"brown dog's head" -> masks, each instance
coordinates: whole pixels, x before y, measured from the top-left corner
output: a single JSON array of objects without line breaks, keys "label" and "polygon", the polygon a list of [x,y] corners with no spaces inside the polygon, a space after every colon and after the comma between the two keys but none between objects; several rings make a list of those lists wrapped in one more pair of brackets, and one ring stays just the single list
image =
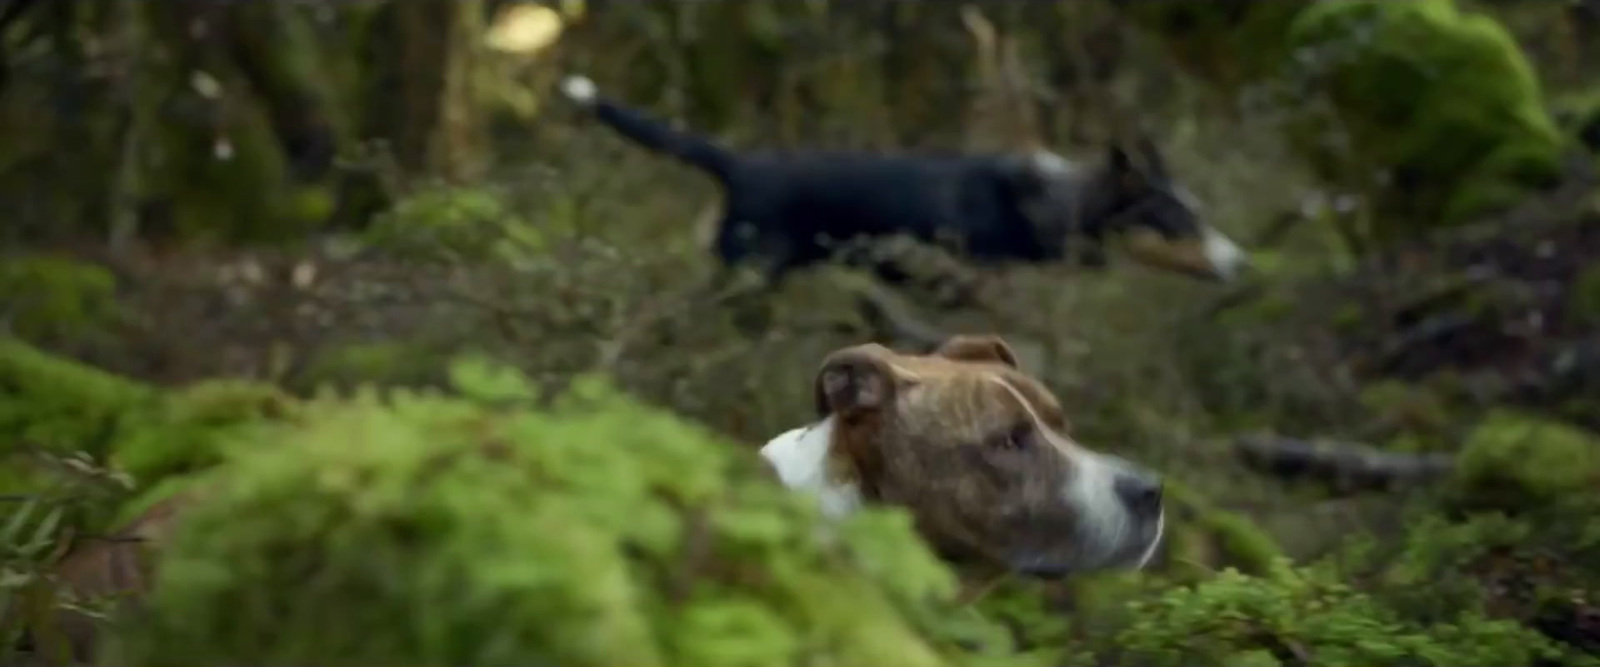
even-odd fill
[{"label": "brown dog's head", "polygon": [[[789,486],[813,488],[837,497],[842,494],[908,508],[925,537],[947,555],[981,559],[1025,573],[1046,576],[1118,566],[1142,566],[1160,540],[1163,521],[1161,483],[1154,475],[1116,457],[1091,451],[1068,438],[1061,406],[1045,387],[1018,369],[1013,351],[997,337],[954,337],[931,355],[903,355],[874,344],[846,348],[828,356],[815,382],[816,404],[824,423],[786,441],[782,435],[763,450]],[[809,436],[817,455],[813,460],[803,453]]]}]

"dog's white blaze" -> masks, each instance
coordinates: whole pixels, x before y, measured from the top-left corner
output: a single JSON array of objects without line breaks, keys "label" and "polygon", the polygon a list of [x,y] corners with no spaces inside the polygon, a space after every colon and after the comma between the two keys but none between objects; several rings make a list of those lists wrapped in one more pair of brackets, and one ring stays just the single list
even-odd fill
[{"label": "dog's white blaze", "polygon": [[591,79],[580,75],[575,75],[564,78],[560,85],[561,92],[572,101],[583,104],[591,103],[598,94],[597,87]]},{"label": "dog's white blaze", "polygon": [[1098,566],[1113,558],[1128,540],[1131,523],[1128,511],[1115,492],[1116,467],[1103,456],[1081,449],[1076,450],[1074,475],[1066,490],[1067,498],[1079,509],[1080,529],[1083,533],[1083,557],[1092,566]]},{"label": "dog's white blaze", "polygon": [[1156,528],[1152,538],[1135,565],[1135,569],[1143,569],[1152,559],[1156,553],[1162,541],[1164,534],[1164,522],[1165,516],[1164,511],[1158,516]]},{"label": "dog's white blaze", "polygon": [[832,440],[833,420],[831,416],[820,422],[788,431],[772,439],[761,448],[760,453],[771,464],[786,487],[815,494],[824,515],[835,518],[846,516],[861,506],[859,487],[855,484],[837,482],[828,478],[827,456]]},{"label": "dog's white blaze", "polygon": [[1206,225],[1203,229],[1203,252],[1206,258],[1218,275],[1226,279],[1234,277],[1248,260],[1247,255],[1243,249],[1219,231]]},{"label": "dog's white blaze", "polygon": [[1044,173],[1055,175],[1065,175],[1073,172],[1073,166],[1070,161],[1058,154],[1044,150],[1033,151],[1032,157],[1035,167]]},{"label": "dog's white blaze", "polygon": [[[1066,438],[1051,436],[1051,443],[1063,449],[1074,462],[1074,474],[1063,491],[1064,496],[1078,511],[1083,540],[1082,557],[1090,568],[1106,565],[1128,546],[1136,528],[1129,509],[1116,492],[1114,483],[1123,466],[1118,459],[1089,450]],[[1164,528],[1164,508],[1151,540],[1145,545],[1135,566],[1141,569],[1153,556],[1161,540]],[[1031,405],[1016,388],[1001,378],[993,378],[1018,400],[1033,422],[1041,429],[1048,429]]]}]

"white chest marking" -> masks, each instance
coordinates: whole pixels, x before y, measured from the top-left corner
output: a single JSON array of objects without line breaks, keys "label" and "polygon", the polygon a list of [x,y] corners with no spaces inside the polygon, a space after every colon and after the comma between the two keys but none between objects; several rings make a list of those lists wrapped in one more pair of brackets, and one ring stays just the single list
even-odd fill
[{"label": "white chest marking", "polygon": [[862,504],[859,489],[855,483],[831,481],[828,477],[827,454],[832,441],[833,418],[829,417],[820,422],[788,431],[772,439],[761,448],[760,453],[774,468],[786,487],[815,495],[825,516],[839,519],[855,510]]}]

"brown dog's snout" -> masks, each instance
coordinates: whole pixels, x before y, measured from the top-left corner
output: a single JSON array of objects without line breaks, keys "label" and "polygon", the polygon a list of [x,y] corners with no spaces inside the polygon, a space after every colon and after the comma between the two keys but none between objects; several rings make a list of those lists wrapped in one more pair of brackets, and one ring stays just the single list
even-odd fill
[{"label": "brown dog's snout", "polygon": [[1163,484],[1160,478],[1146,472],[1125,471],[1119,473],[1113,484],[1113,489],[1119,500],[1125,504],[1130,512],[1141,518],[1153,518],[1161,513],[1163,501]]}]

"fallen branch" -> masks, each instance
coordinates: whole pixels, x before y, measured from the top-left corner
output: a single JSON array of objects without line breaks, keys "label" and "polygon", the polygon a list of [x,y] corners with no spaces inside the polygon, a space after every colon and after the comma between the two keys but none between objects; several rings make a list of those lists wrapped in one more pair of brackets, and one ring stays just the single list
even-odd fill
[{"label": "fallen branch", "polygon": [[1307,479],[1324,482],[1340,493],[1350,493],[1369,490],[1390,490],[1398,487],[1428,483],[1451,473],[1456,465],[1454,455],[1446,453],[1427,453],[1417,454],[1385,452],[1365,445],[1331,442],[1319,442],[1265,435],[1248,435],[1237,438],[1235,451],[1246,466],[1256,471],[1287,479]]}]

